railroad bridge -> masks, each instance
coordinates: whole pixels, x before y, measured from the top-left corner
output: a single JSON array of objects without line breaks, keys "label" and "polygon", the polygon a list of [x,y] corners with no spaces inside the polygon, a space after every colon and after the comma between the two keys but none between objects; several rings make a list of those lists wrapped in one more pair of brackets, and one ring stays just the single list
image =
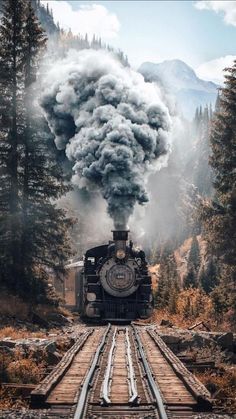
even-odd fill
[{"label": "railroad bridge", "polygon": [[213,410],[209,392],[183,364],[165,344],[154,327],[133,325],[127,326],[109,325],[108,326],[90,327],[85,327],[78,337],[76,342],[65,355],[54,370],[31,392],[31,405],[35,408],[48,408],[48,418],[63,417],[78,419],[87,418],[136,418],[185,419],[193,417],[195,412],[205,412]]}]

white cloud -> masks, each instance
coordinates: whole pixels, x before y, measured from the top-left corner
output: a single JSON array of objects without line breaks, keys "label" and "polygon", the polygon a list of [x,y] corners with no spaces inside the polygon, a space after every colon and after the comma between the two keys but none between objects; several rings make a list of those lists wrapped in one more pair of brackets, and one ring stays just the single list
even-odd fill
[{"label": "white cloud", "polygon": [[232,66],[234,60],[236,60],[236,56],[230,55],[226,55],[228,56],[220,57],[218,58],[204,63],[200,65],[197,69],[195,69],[197,75],[202,79],[206,80],[213,81],[219,84],[223,84],[224,78],[224,74],[223,69]]},{"label": "white cloud", "polygon": [[209,1],[201,0],[195,2],[195,7],[200,10],[211,10],[217,13],[222,13],[224,17],[224,22],[227,24],[231,25],[236,26],[236,1]]},{"label": "white cloud", "polygon": [[50,7],[53,11],[54,21],[59,23],[61,27],[67,30],[71,29],[74,34],[80,34],[84,35],[87,33],[90,39],[95,34],[105,40],[107,39],[111,39],[117,36],[120,28],[120,23],[117,17],[114,13],[110,13],[105,6],[97,4],[81,5],[78,10],[73,10],[71,5],[66,1],[49,0],[43,0],[42,3],[46,6],[48,2]]}]

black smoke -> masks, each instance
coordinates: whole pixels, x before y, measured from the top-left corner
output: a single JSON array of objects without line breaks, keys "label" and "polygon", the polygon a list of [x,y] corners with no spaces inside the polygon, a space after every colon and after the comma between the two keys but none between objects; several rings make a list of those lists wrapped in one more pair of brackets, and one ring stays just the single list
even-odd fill
[{"label": "black smoke", "polygon": [[73,162],[73,170],[72,181],[80,187],[85,187],[89,190],[100,190],[107,203],[108,212],[114,221],[115,228],[125,228],[136,203],[143,204],[148,201],[146,186],[147,176],[151,171],[158,170],[164,163],[169,150],[168,133],[170,126],[170,118],[168,110],[161,98],[160,92],[156,86],[150,83],[146,83],[141,75],[130,69],[126,68],[107,52],[103,51],[84,50],[79,52],[70,51],[67,57],[54,65],[46,78],[41,103],[46,115],[50,127],[55,136],[56,145],[60,149],[64,149],[69,160]]}]

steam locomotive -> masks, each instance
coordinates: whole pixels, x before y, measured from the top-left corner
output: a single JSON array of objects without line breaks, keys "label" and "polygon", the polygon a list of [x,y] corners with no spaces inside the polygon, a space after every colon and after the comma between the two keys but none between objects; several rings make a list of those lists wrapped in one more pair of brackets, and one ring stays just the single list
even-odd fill
[{"label": "steam locomotive", "polygon": [[134,249],[132,242],[127,243],[128,239],[128,231],[121,230],[113,231],[113,240],[107,244],[92,248],[88,250],[85,255],[84,266],[80,273],[80,277],[78,283],[78,297],[77,306],[82,317],[86,319],[129,321],[139,318],[144,319],[148,318],[152,314],[153,308],[153,298],[151,286],[151,279],[148,273],[145,253],[141,250]]}]

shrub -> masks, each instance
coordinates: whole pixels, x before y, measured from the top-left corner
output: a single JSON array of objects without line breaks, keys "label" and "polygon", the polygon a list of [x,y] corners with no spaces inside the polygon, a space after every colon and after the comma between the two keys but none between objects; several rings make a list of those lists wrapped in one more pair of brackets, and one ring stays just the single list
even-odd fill
[{"label": "shrub", "polygon": [[210,372],[196,374],[197,376],[209,390],[216,401],[216,405],[220,407],[220,408],[224,407],[229,413],[235,413],[236,411],[236,367],[226,367],[222,373],[222,371],[209,373]]},{"label": "shrub", "polygon": [[191,289],[184,290],[179,293],[177,301],[177,307],[176,312],[184,318],[196,318],[200,317],[202,320],[207,319],[211,317],[212,309],[212,303],[210,298],[200,289],[193,289],[189,288]]},{"label": "shrub", "polygon": [[34,360],[30,359],[19,359],[14,361],[10,362],[6,369],[9,382],[21,383],[26,384],[35,384],[39,383],[43,376],[45,372],[45,367],[44,363],[37,364]]}]

